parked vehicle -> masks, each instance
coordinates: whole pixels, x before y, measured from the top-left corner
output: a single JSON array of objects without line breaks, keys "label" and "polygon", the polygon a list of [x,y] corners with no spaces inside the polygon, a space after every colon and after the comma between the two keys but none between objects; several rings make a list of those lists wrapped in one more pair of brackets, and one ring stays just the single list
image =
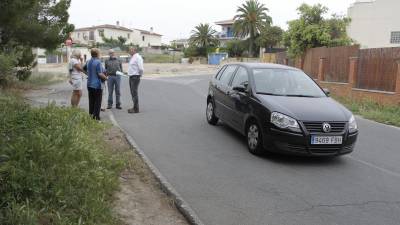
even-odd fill
[{"label": "parked vehicle", "polygon": [[316,156],[336,156],[351,153],[354,149],[358,134],[358,128],[353,114],[343,106],[329,97],[329,91],[323,89],[312,79],[299,69],[275,64],[260,64],[241,63],[224,65],[210,81],[207,103],[206,116],[208,123],[216,125],[220,119],[226,124],[246,136],[249,151],[254,154],[260,154],[266,151],[273,151],[281,153]]}]

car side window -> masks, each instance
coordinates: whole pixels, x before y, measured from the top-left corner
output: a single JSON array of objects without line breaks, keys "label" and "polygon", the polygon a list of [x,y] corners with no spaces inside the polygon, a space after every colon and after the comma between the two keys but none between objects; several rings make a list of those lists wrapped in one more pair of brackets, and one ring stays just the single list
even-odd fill
[{"label": "car side window", "polygon": [[232,87],[241,86],[247,86],[249,82],[248,73],[246,69],[244,67],[240,67],[237,72],[233,80],[232,81],[231,85]]},{"label": "car side window", "polygon": [[227,66],[225,70],[222,74],[220,78],[220,82],[225,85],[228,85],[233,75],[237,68],[237,66],[232,65],[228,65],[230,66]]},{"label": "car side window", "polygon": [[226,66],[225,66],[220,69],[215,77],[215,79],[220,80],[222,74],[226,68]]}]

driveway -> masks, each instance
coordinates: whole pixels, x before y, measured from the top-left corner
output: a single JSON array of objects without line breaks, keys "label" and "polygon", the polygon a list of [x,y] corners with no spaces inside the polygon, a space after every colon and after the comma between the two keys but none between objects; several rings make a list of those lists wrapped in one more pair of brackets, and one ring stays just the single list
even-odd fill
[{"label": "driveway", "polygon": [[262,224],[275,225],[396,225],[400,224],[400,130],[363,119],[357,119],[361,132],[355,152],[349,156],[331,159],[313,159],[274,155],[257,157],[248,153],[244,138],[222,124],[216,127],[208,125],[205,119],[206,98],[209,76],[186,76],[182,77],[158,78],[143,79],[140,88],[141,113],[133,115],[125,111],[131,104],[127,79],[123,80],[122,96],[124,111],[113,110],[117,121],[134,138],[140,147],[195,211],[203,222],[212,225],[258,225]]}]

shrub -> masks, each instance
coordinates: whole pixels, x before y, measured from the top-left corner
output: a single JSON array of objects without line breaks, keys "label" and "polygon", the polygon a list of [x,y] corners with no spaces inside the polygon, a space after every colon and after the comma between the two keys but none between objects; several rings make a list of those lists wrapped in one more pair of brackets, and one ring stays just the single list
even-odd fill
[{"label": "shrub", "polygon": [[8,55],[0,53],[0,86],[4,86],[8,84],[11,79],[12,79],[14,74],[13,70],[14,66],[16,63],[16,58],[12,55]]},{"label": "shrub", "polygon": [[116,220],[112,216],[110,205],[113,191],[118,187],[118,176],[124,166],[124,161],[106,150],[102,137],[102,132],[105,127],[93,120],[85,113],[76,109],[64,109],[51,105],[43,109],[32,108],[14,97],[0,95],[0,220],[0,224],[4,225],[23,224],[53,224],[57,225],[72,224],[116,224]]},{"label": "shrub", "polygon": [[244,53],[247,49],[246,48],[246,44],[244,41],[238,40],[233,40],[226,43],[226,49],[230,57],[242,57]]}]

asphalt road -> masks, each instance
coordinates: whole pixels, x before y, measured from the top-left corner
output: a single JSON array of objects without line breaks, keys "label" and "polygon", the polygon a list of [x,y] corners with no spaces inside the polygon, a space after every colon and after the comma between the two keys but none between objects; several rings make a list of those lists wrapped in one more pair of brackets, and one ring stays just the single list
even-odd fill
[{"label": "asphalt road", "polygon": [[257,157],[248,153],[244,138],[222,124],[216,127],[208,125],[205,118],[206,97],[209,76],[189,76],[166,78],[143,79],[140,88],[141,113],[132,115],[126,112],[127,107],[131,105],[127,80],[123,80],[123,111],[113,110],[118,123],[135,138],[136,142],[169,181],[191,206],[203,222],[212,225],[263,225],[400,225],[400,129],[390,127],[362,119],[357,119],[361,132],[355,152],[351,155],[332,159],[313,159],[274,155],[268,155],[264,157]]}]

